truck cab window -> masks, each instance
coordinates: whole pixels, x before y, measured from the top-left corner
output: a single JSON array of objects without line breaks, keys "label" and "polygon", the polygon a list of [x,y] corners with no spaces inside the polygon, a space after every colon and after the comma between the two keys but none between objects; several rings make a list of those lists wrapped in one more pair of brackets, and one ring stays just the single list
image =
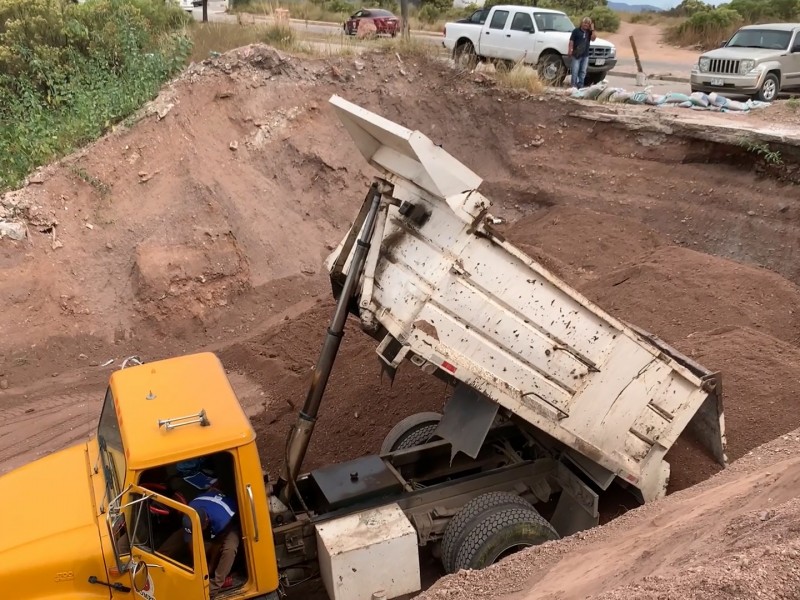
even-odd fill
[{"label": "truck cab window", "polygon": [[489,27],[491,29],[495,29],[500,30],[504,29],[506,24],[509,13],[509,11],[499,10],[493,14]]},{"label": "truck cab window", "polygon": [[97,430],[97,437],[106,485],[107,497],[108,502],[114,499],[121,491],[121,487],[125,477],[126,463],[124,450],[119,425],[114,397],[110,388],[108,388],[106,395]]},{"label": "truck cab window", "polygon": [[530,14],[522,12],[518,12],[514,15],[511,26],[511,30],[529,32],[534,32],[533,21]]}]

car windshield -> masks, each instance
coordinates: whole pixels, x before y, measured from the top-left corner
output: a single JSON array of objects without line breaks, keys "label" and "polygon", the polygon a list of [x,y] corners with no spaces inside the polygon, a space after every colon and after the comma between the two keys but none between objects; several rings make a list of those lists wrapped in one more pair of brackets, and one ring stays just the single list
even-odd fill
[{"label": "car windshield", "polygon": [[784,50],[788,49],[791,37],[791,32],[765,29],[751,29],[747,30],[740,30],[733,36],[726,47],[739,47],[769,49]]},{"label": "car windshield", "polygon": [[110,503],[120,493],[126,467],[125,457],[114,399],[110,387],[106,395],[98,426],[97,436],[106,484],[107,499]]},{"label": "car windshield", "polygon": [[558,13],[535,13],[534,18],[539,31],[571,32],[575,27],[569,18],[564,14]]}]

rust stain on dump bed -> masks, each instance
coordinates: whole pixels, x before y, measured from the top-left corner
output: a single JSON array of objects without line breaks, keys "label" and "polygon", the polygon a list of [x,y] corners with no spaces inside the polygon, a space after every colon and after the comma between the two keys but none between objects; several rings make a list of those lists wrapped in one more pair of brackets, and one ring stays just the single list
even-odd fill
[{"label": "rust stain on dump bed", "polygon": [[438,333],[437,329],[430,323],[426,321],[422,320],[418,320],[413,323],[415,328],[438,341],[439,340]]}]

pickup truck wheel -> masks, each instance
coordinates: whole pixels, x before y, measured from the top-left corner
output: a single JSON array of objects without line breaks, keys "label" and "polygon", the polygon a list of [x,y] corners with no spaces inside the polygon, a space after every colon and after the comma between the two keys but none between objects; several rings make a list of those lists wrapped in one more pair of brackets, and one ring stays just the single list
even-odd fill
[{"label": "pickup truck wheel", "polygon": [[780,85],[777,76],[773,73],[768,73],[765,78],[763,83],[756,96],[757,100],[765,102],[771,102],[775,100],[778,94]]},{"label": "pickup truck wheel", "polygon": [[477,64],[478,58],[472,43],[467,41],[460,44],[455,47],[453,56],[455,64],[472,70]]},{"label": "pickup truck wheel", "polygon": [[459,510],[446,526],[441,546],[441,557],[442,563],[447,573],[455,573],[454,562],[457,553],[467,535],[471,532],[476,520],[480,518],[483,514],[502,506],[517,506],[532,509],[532,505],[524,499],[513,493],[496,491],[479,495],[468,502]]},{"label": "pickup truck wheel", "polygon": [[566,68],[561,57],[556,54],[547,54],[540,58],[538,69],[539,78],[546,84],[552,86],[561,86],[566,76]]},{"label": "pickup truck wheel", "polygon": [[424,412],[412,415],[398,422],[386,436],[382,444],[380,452],[384,454],[424,444],[429,441],[442,417],[440,413],[430,412]]},{"label": "pickup truck wheel", "polygon": [[453,566],[455,572],[462,569],[475,570],[484,568],[524,548],[559,539],[559,535],[554,529],[535,509],[516,506],[500,506],[483,514],[473,522],[472,529],[465,538],[457,552]]}]

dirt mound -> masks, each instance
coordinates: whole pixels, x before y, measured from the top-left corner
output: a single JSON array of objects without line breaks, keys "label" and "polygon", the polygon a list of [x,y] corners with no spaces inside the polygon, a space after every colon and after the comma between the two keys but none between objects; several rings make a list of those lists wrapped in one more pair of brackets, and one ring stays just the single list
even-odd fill
[{"label": "dirt mound", "polygon": [[791,343],[800,342],[800,288],[771,271],[747,266],[687,249],[673,246],[660,249],[645,260],[617,270],[584,285],[582,291],[606,310],[675,344],[689,335],[732,325],[752,327]]},{"label": "dirt mound", "polygon": [[800,582],[800,569],[796,568],[800,550],[795,531],[800,527],[800,500],[796,497],[800,476],[800,431],[795,431],[744,457],[729,469],[694,488],[677,493],[661,501],[633,510],[608,525],[520,552],[483,571],[464,571],[439,581],[419,599],[465,600],[475,598],[513,598],[517,600],[618,600],[631,598],[645,600],[794,598]]},{"label": "dirt mound", "polygon": [[590,280],[649,254],[654,250],[670,243],[657,232],[637,221],[581,208],[560,206],[522,218],[509,227],[505,232],[514,245],[531,247],[546,263],[548,256],[557,271],[574,286],[585,280]]}]

